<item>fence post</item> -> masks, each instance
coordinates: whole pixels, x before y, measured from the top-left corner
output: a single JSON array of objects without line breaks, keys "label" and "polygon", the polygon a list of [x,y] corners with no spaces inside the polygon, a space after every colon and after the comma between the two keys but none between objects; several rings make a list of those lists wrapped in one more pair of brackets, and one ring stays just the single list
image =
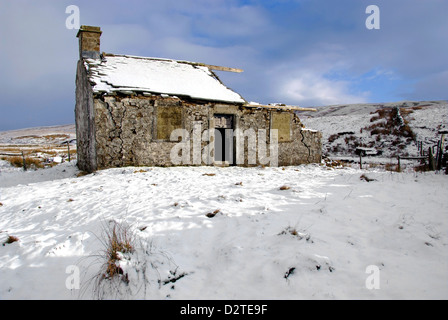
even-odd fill
[{"label": "fence post", "polygon": [[362,150],[359,155],[360,159],[360,169],[362,169]]},{"label": "fence post", "polygon": [[69,141],[67,141],[68,155],[68,159],[69,163],[71,160],[70,156],[70,152]]},{"label": "fence post", "polygon": [[23,162],[23,167],[24,171],[27,171],[26,162],[25,158],[24,153],[25,152],[21,151]]},{"label": "fence post", "polygon": [[430,171],[434,171],[435,169],[435,164],[434,157],[432,151],[432,147],[429,147],[428,154],[429,152],[428,156],[429,162],[429,169]]},{"label": "fence post", "polygon": [[399,172],[401,172],[401,165],[400,156],[397,157],[398,161],[397,170]]}]

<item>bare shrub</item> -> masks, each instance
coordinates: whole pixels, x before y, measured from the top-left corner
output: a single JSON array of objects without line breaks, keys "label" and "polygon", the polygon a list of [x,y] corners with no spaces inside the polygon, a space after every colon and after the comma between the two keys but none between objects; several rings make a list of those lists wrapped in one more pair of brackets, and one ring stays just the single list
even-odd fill
[{"label": "bare shrub", "polygon": [[328,141],[328,142],[332,143],[333,142],[339,138],[339,135],[337,134],[333,134],[329,136]]},{"label": "bare shrub", "polygon": [[[87,260],[94,258],[95,264],[100,263],[99,270],[83,284],[80,295],[91,291],[95,299],[143,299],[159,294],[159,290],[164,286],[170,284],[173,290],[175,282],[188,274],[184,272],[178,272],[179,268],[168,254],[155,248],[152,241],[147,242],[138,237],[138,232],[146,231],[147,226],[138,228],[134,233],[129,225],[112,220],[103,226],[103,231],[100,240],[104,248],[98,253],[85,258]],[[90,264],[89,268],[94,264]]]}]

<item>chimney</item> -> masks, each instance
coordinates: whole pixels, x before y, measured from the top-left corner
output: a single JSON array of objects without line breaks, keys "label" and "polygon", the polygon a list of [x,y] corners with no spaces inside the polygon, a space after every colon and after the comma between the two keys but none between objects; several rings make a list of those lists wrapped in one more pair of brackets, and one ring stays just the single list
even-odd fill
[{"label": "chimney", "polygon": [[100,37],[102,33],[100,27],[82,25],[78,31],[77,36],[79,39],[79,49],[80,59],[84,58],[95,59],[100,59]]}]

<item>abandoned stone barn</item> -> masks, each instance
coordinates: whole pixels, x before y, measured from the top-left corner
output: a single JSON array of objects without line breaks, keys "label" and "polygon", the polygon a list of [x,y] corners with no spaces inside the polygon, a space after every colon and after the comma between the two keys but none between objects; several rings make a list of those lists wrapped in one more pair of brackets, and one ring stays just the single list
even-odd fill
[{"label": "abandoned stone barn", "polygon": [[281,105],[262,105],[248,102],[221,82],[214,71],[242,72],[242,70],[185,61],[100,53],[100,37],[102,32],[99,27],[81,26],[78,33],[80,58],[77,65],[75,118],[77,135],[78,168],[88,172],[111,167],[134,166],[215,165],[232,165],[249,166],[266,165],[283,166],[317,162],[321,161],[321,133],[305,129],[295,112],[298,108]]}]

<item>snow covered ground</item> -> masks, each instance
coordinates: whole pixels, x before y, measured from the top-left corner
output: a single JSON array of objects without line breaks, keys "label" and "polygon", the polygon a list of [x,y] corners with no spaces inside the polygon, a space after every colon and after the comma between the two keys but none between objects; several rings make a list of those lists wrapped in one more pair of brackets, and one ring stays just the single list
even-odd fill
[{"label": "snow covered ground", "polygon": [[[0,246],[0,299],[90,299],[98,297],[128,299],[142,298],[153,299],[448,299],[448,201],[446,195],[448,176],[434,173],[395,173],[375,169],[337,168],[315,165],[280,168],[219,168],[215,167],[129,168],[110,169],[79,177],[74,162],[61,164],[52,168],[26,172],[11,168],[4,160],[0,165],[0,244],[10,236],[16,236],[20,241]],[[108,287],[105,279],[100,287],[95,285],[104,263],[104,231],[113,221],[129,225],[135,239],[135,253],[123,254],[120,264],[127,280]]]}]

